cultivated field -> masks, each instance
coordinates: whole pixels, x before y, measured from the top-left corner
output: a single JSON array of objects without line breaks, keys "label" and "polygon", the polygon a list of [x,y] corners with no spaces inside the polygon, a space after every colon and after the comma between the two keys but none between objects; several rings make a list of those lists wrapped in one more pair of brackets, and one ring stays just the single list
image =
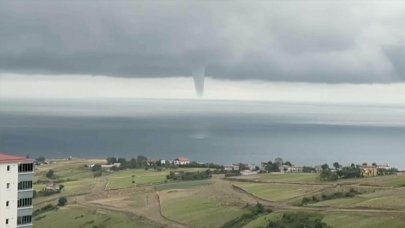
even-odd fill
[{"label": "cultivated field", "polygon": [[[106,171],[99,177],[94,177],[91,169],[85,166],[93,161],[84,160],[60,161],[54,164],[39,166],[35,174],[36,183],[33,187],[38,191],[43,189],[46,181],[54,181],[64,185],[63,192],[45,196],[37,196],[34,200],[34,211],[50,205],[56,206],[59,197],[66,196],[68,201],[67,206],[36,212],[34,219],[34,227],[196,227],[220,227],[238,220],[243,215],[250,213],[252,207],[259,203],[272,212],[259,214],[243,222],[243,227],[262,227],[270,221],[279,221],[285,213],[294,213],[315,215],[330,226],[335,227],[402,227],[405,222],[405,176],[386,176],[371,178],[363,178],[332,182],[321,182],[316,174],[264,174],[226,178],[222,175],[215,175],[210,179],[190,181],[169,181],[165,178],[171,170],[158,171],[138,169],[134,170]],[[45,176],[50,168],[56,173],[51,180]],[[341,192],[338,198],[326,197]],[[356,194],[346,197],[345,193],[354,191]],[[303,205],[303,198],[310,199]],[[198,169],[185,169],[193,172]],[[242,227],[235,225],[231,227]]]}]

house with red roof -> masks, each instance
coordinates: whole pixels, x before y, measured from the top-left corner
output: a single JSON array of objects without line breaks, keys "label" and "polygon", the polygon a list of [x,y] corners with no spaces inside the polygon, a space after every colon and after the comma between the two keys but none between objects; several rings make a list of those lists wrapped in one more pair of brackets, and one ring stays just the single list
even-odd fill
[{"label": "house with red roof", "polygon": [[174,164],[177,165],[186,165],[190,164],[190,160],[186,157],[182,156],[180,157],[179,157],[174,160]]}]

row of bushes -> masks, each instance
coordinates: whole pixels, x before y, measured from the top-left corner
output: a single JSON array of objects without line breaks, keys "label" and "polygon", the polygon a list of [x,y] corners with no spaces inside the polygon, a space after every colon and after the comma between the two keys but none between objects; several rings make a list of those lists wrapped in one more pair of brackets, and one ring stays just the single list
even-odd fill
[{"label": "row of bushes", "polygon": [[239,217],[226,223],[221,227],[224,228],[233,228],[242,227],[247,224],[251,221],[255,219],[259,216],[265,214],[273,212],[269,209],[266,210],[262,204],[258,203],[253,207],[252,207],[249,213],[246,213]]},{"label": "row of bushes", "polygon": [[167,177],[168,180],[196,180],[207,179],[212,177],[212,174],[210,170],[209,169],[205,171],[186,172],[184,171],[171,171]]},{"label": "row of bushes", "polygon": [[225,177],[240,176],[241,174],[239,170],[230,170],[228,171],[224,171],[225,175]]},{"label": "row of bushes", "polygon": [[57,206],[51,204],[47,204],[47,205],[41,208],[34,211],[32,215],[34,217],[46,212],[54,210],[57,210],[59,206],[60,207],[65,206],[67,202],[67,198],[63,196],[61,197],[59,197],[58,201]]},{"label": "row of bushes", "polygon": [[304,227],[325,228],[330,228],[330,226],[323,222],[322,221],[322,217],[315,215],[296,213],[286,213],[282,215],[282,216],[279,220],[275,221],[268,221],[267,225],[264,227],[269,228],[274,228],[293,227]]},{"label": "row of bushes", "polygon": [[331,194],[322,194],[321,197],[311,196],[313,197],[304,197],[302,200],[301,205],[307,205],[305,204],[315,203],[321,201],[336,199],[341,198],[348,198],[353,197],[362,193],[357,191],[356,190],[352,188],[347,192],[335,192]]}]

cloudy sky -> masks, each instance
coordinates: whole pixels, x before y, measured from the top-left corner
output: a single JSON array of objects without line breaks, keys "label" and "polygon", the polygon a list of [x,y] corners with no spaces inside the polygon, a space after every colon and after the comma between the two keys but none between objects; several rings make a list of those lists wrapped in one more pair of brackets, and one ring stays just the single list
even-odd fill
[{"label": "cloudy sky", "polygon": [[317,164],[336,161],[343,163],[360,162],[391,162],[404,169],[405,83],[405,0],[387,0],[341,1],[335,0],[309,1],[305,0],[229,1],[210,0],[204,1],[133,1],[115,0],[108,1],[82,0],[66,1],[0,0],[0,147],[5,151],[34,157],[45,156],[111,156],[112,151],[118,156],[132,156],[135,151],[153,158],[172,158],[185,155],[195,160],[221,162],[259,162],[279,156],[294,160],[299,164]]},{"label": "cloudy sky", "polygon": [[145,98],[196,98],[191,75],[207,75],[204,98],[213,99],[342,102],[405,104],[405,1],[198,1],[67,1],[5,1],[0,3],[0,99],[21,98],[39,98],[122,97]]}]

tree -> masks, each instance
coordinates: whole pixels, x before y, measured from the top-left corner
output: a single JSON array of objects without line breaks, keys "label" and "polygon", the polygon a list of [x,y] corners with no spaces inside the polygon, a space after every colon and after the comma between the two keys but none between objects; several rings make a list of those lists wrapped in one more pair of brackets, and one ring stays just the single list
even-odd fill
[{"label": "tree", "polygon": [[93,173],[93,177],[98,177],[102,176],[102,170],[101,169],[94,172]]},{"label": "tree", "polygon": [[249,166],[245,164],[241,163],[239,163],[239,169],[240,171],[244,170],[248,170],[249,168]]},{"label": "tree", "polygon": [[338,176],[342,178],[359,178],[361,175],[361,169],[358,167],[349,166],[347,167],[343,167],[338,171],[337,172]]},{"label": "tree", "polygon": [[376,162],[374,162],[373,161],[372,166],[377,166]]},{"label": "tree", "polygon": [[316,169],[312,167],[306,166],[303,167],[303,172],[305,173],[309,173],[316,172]]},{"label": "tree", "polygon": [[363,165],[361,166],[365,166],[369,165],[365,162],[361,164]]},{"label": "tree", "polygon": [[281,157],[277,157],[274,161],[276,163],[280,165],[284,164],[283,163],[283,159]]},{"label": "tree", "polygon": [[38,157],[40,158],[36,158],[36,160],[38,163],[42,163],[45,162],[45,157]]},{"label": "tree", "polygon": [[117,163],[117,159],[114,157],[109,157],[105,160],[107,160],[107,164],[112,164]]},{"label": "tree", "polygon": [[292,166],[292,163],[288,161],[287,161],[282,165]]},{"label": "tree", "polygon": [[280,172],[279,165],[278,163],[273,163],[271,164],[266,166],[266,170],[269,172]]},{"label": "tree", "polygon": [[333,166],[337,171],[341,166],[338,162],[334,162],[333,165]]},{"label": "tree", "polygon": [[323,169],[320,174],[320,176],[321,180],[328,181],[334,181],[338,179],[338,175],[336,173],[332,172],[328,169]]},{"label": "tree", "polygon": [[49,169],[47,173],[46,174],[47,179],[48,178],[52,178],[54,176],[54,172],[51,168],[50,171]]},{"label": "tree", "polygon": [[137,161],[140,162],[146,162],[148,160],[146,156],[140,155],[137,156]]},{"label": "tree", "polygon": [[101,170],[102,168],[100,164],[94,164],[92,168],[91,169],[93,172]]},{"label": "tree", "polygon": [[324,164],[321,166],[322,170],[329,170],[329,165],[325,163],[326,164]]},{"label": "tree", "polygon": [[58,204],[56,205],[63,207],[61,206],[65,206],[67,202],[67,198],[63,196],[58,199]]}]

